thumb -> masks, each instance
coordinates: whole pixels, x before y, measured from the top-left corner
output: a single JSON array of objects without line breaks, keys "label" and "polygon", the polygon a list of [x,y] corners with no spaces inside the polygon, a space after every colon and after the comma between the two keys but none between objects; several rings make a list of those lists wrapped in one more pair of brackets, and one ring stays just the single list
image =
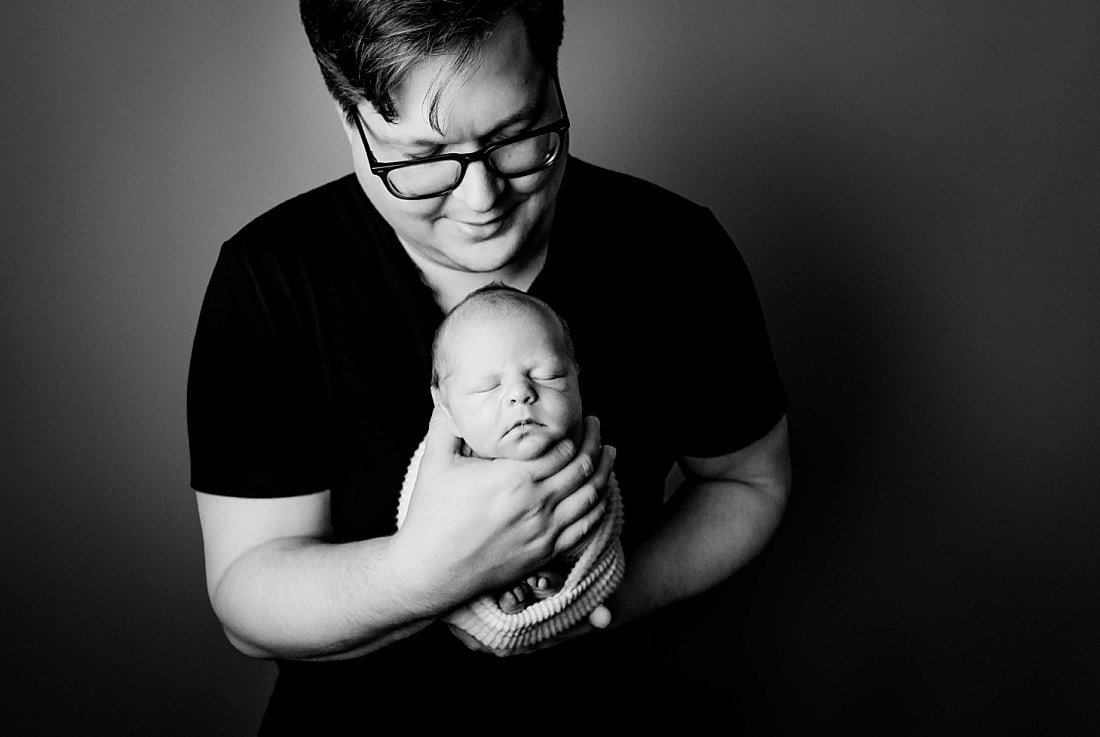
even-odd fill
[{"label": "thumb", "polygon": [[450,422],[443,409],[436,405],[433,409],[425,441],[425,449],[422,463],[445,463],[450,459],[459,455],[462,447],[462,439],[455,436]]}]

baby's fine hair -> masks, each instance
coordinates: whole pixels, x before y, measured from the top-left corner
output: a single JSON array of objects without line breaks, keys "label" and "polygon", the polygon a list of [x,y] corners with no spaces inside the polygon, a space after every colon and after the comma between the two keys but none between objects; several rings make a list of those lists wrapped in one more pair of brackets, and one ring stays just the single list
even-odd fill
[{"label": "baby's fine hair", "polygon": [[431,386],[438,388],[441,379],[442,345],[443,338],[449,326],[469,313],[478,316],[509,314],[517,312],[534,313],[560,326],[563,345],[567,356],[576,368],[577,364],[570,330],[565,320],[543,300],[501,282],[494,282],[471,292],[450,310],[435,332],[432,348],[432,367]]}]

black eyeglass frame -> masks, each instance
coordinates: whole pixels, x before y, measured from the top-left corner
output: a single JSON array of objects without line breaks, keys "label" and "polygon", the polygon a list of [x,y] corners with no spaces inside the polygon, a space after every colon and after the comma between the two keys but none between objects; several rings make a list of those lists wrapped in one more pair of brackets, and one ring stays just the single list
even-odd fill
[{"label": "black eyeglass frame", "polygon": [[[530,175],[549,168],[557,161],[561,152],[567,145],[570,123],[558,78],[553,78],[562,117],[557,121],[493,143],[474,152],[442,154],[409,161],[391,162],[381,162],[376,159],[368,143],[358,109],[354,113],[354,120],[368,159],[370,171],[381,179],[391,195],[404,200],[421,200],[444,196],[460,186],[469,164],[476,161],[483,161],[494,176],[504,179],[511,179]],[[398,192],[388,179],[390,171],[439,161],[457,161],[461,166],[458,178],[452,186],[440,192],[426,195],[407,195]],[[514,174],[500,172],[489,157],[498,149],[517,142],[543,135],[548,133],[560,133],[562,140],[561,145],[549,160],[530,170]]]}]

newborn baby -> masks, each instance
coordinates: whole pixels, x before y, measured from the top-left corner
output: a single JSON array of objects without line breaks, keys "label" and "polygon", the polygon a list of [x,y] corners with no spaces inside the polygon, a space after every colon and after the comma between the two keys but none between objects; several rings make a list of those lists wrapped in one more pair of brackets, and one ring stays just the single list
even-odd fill
[{"label": "newborn baby", "polygon": [[[438,331],[433,348],[432,396],[450,423],[453,433],[464,440],[463,452],[475,457],[526,460],[538,457],[563,438],[572,438],[579,447],[583,430],[577,366],[569,333],[564,321],[543,302],[510,287],[493,285],[474,292],[450,313]],[[567,573],[552,566],[528,576],[499,595],[498,604],[505,613],[514,613],[559,591]]]},{"label": "newborn baby", "polygon": [[[582,410],[573,348],[566,323],[544,302],[510,287],[496,284],[474,291],[448,314],[437,332],[433,349],[432,397],[456,438],[462,438],[461,452],[474,458],[523,460],[535,459],[567,437],[579,446],[583,437]],[[623,520],[622,498],[613,471],[604,490],[608,509],[582,544],[552,560],[550,564],[499,592],[478,597],[446,615],[446,623],[464,640],[471,638],[498,655],[511,654],[553,639],[585,620],[597,629],[609,626],[611,615],[604,602],[619,587],[625,573],[625,558],[620,538]],[[412,456],[399,498],[396,523],[400,528],[407,513],[426,442],[422,441]]]}]

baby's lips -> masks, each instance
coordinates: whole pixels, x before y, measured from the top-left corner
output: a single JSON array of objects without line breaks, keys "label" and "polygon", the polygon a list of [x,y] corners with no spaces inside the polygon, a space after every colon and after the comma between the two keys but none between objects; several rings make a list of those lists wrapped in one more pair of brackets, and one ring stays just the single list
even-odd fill
[{"label": "baby's lips", "polygon": [[516,430],[525,427],[546,428],[545,424],[537,421],[532,418],[526,418],[523,420],[517,421],[506,430],[502,437],[506,437]]}]

